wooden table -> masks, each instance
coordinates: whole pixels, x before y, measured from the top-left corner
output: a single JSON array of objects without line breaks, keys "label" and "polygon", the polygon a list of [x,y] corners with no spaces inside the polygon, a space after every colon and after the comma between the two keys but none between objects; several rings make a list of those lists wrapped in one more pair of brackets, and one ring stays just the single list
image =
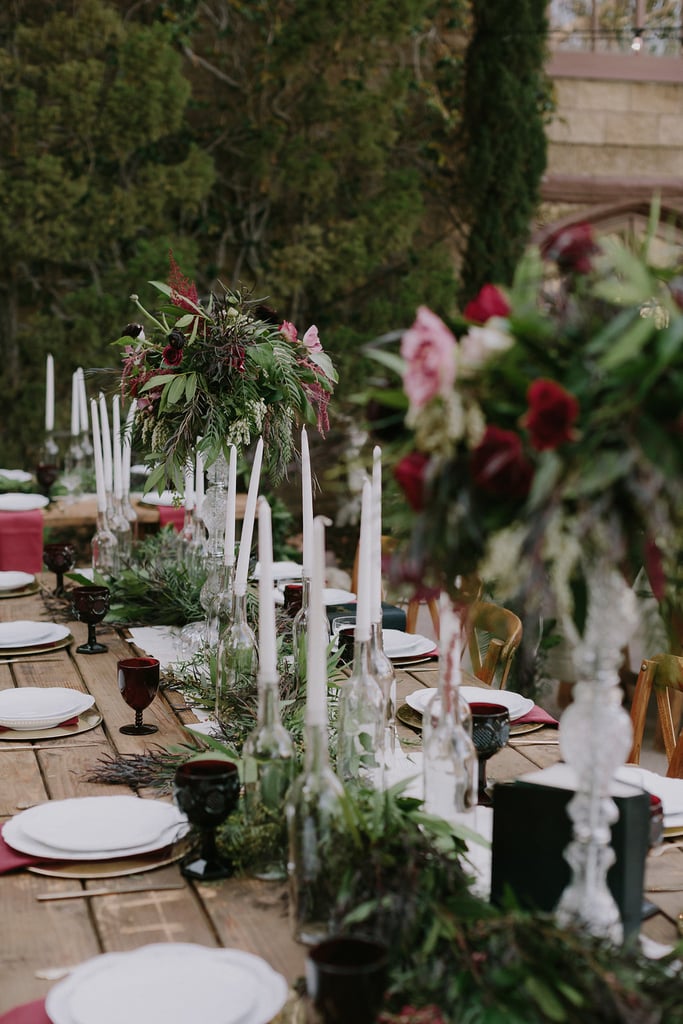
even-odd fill
[{"label": "wooden table", "polygon": [[[284,885],[242,878],[204,885],[183,881],[176,864],[138,875],[98,882],[57,879],[20,871],[0,877],[0,904],[4,913],[0,949],[0,1013],[19,1004],[45,995],[53,982],[40,976],[46,969],[76,964],[101,952],[127,950],[159,941],[188,941],[210,946],[224,945],[256,952],[292,981],[302,973],[305,951],[291,939]],[[0,663],[0,687],[65,683],[92,694],[104,720],[101,726],[76,736],[29,745],[0,742],[0,822],[28,804],[74,796],[126,792],[123,787],[86,783],[83,776],[105,752],[140,752],[149,746],[150,739],[124,736],[117,730],[132,717],[116,686],[116,661],[131,652],[131,645],[106,626],[98,631],[110,648],[106,654],[86,656],[75,653],[75,646],[41,657],[28,657],[14,664]],[[490,761],[491,779],[509,779],[557,760],[556,730],[542,730],[531,735],[548,742],[503,751]],[[167,746],[188,740],[182,722],[194,721],[194,715],[184,709],[182,696],[158,697],[145,712],[145,720],[159,725],[159,732],[151,741]],[[664,912],[646,923],[643,931],[660,942],[673,942],[676,935],[672,921],[682,908],[681,893],[650,894]],[[166,885],[181,882],[182,889],[38,903],[36,895],[101,887],[120,891],[129,886]],[[0,620],[50,619],[40,596],[0,600]],[[649,878],[662,886],[683,880],[683,852],[674,850],[653,861]],[[417,685],[433,685],[434,668],[400,673],[398,695],[402,697]],[[70,625],[77,642],[85,640],[86,627],[74,621]]]},{"label": "wooden table", "polygon": [[[95,495],[87,495],[69,503],[59,498],[43,510],[44,528],[63,529],[75,529],[83,527],[94,527],[97,515],[96,499]],[[138,517],[138,524],[144,528],[151,528],[158,527],[160,519],[159,508],[154,505],[145,504],[139,500],[133,500],[132,505]],[[236,518],[243,518],[247,495],[239,494],[236,497]]]}]

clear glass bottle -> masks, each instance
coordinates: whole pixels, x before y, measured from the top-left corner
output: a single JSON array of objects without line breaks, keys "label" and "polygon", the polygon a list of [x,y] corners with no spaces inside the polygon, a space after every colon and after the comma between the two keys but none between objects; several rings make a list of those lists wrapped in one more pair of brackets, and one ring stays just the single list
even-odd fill
[{"label": "clear glass bottle", "polygon": [[384,696],[377,680],[372,673],[370,659],[370,638],[358,637],[358,629],[354,644],[354,653],[352,674],[339,688],[337,750],[337,773],[345,784],[364,782],[378,787],[382,786],[384,766],[384,738],[385,704]]},{"label": "clear glass bottle", "polygon": [[108,524],[117,541],[117,553],[119,569],[123,568],[130,563],[132,551],[132,530],[130,521],[124,513],[122,499],[115,496],[112,499],[113,512]]},{"label": "clear glass bottle", "polygon": [[257,726],[246,740],[243,749],[245,800],[245,812],[251,828],[261,837],[250,865],[250,873],[257,878],[273,880],[287,878],[286,858],[282,854],[284,837],[281,833],[284,827],[283,810],[287,794],[293,778],[295,765],[294,748],[290,735],[281,723],[278,679],[260,679],[259,684]]},{"label": "clear glass bottle", "polygon": [[119,569],[118,546],[116,537],[109,527],[104,510],[98,510],[96,522],[96,531],[91,541],[92,565],[94,571],[103,576],[115,576]]},{"label": "clear glass bottle", "polygon": [[386,765],[390,765],[393,760],[396,744],[396,677],[394,667],[383,648],[383,634],[381,621],[371,624],[370,651],[370,671],[379,684],[384,700],[384,735],[383,746]]},{"label": "clear glass bottle", "polygon": [[206,576],[200,591],[200,603],[205,614],[205,643],[210,646],[215,646],[219,639],[218,602],[223,584],[225,566],[223,557],[208,555],[205,562],[206,566]]},{"label": "clear glass bottle", "polygon": [[307,637],[309,622],[309,610],[311,586],[310,578],[303,576],[302,584],[301,606],[294,617],[292,627],[292,638],[293,670],[296,683],[299,687],[305,682],[307,669]]},{"label": "clear glass bottle", "polygon": [[344,788],[329,764],[327,725],[307,722],[306,726],[304,768],[290,788],[286,803],[286,817],[288,832],[288,869],[290,896],[289,905],[293,933],[296,940],[309,945],[317,944],[334,932],[333,911],[338,895],[335,880],[328,870],[329,861],[334,854],[339,832],[343,827],[344,809]]},{"label": "clear glass bottle", "polygon": [[251,688],[256,680],[258,665],[258,649],[255,634],[248,622],[246,606],[247,597],[246,592],[235,591],[233,597],[231,620],[221,634],[218,645],[216,681],[216,716],[220,716],[222,696],[232,690]]},{"label": "clear glass bottle", "polygon": [[437,692],[430,702],[423,717],[424,798],[426,810],[454,824],[468,822],[477,801],[478,777],[478,760],[471,733],[471,716],[468,721],[463,714],[459,690],[461,668],[460,663],[463,647],[463,626],[459,612],[442,599],[440,606],[440,645],[439,676]]}]

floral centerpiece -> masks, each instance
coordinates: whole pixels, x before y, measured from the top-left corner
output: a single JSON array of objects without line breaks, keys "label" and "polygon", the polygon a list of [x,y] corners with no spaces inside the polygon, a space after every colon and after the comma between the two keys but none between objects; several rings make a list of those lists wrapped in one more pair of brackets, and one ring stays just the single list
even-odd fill
[{"label": "floral centerpiece", "polygon": [[164,305],[153,313],[144,308],[136,294],[131,297],[148,326],[130,323],[116,343],[122,348],[123,364],[121,383],[123,397],[136,400],[135,433],[154,468],[147,481],[147,490],[171,484],[181,490],[185,463],[198,446],[210,466],[230,443],[243,450],[260,434],[265,440],[264,464],[272,473],[279,476],[294,452],[293,432],[297,421],[315,424],[322,433],[328,428],[327,406],[337,377],[332,362],[322,349],[316,326],[311,326],[300,339],[295,325],[286,321],[279,323],[274,313],[260,302],[222,287],[204,302],[199,297],[196,285],[184,276],[171,253],[169,282],[149,282],[164,296]]},{"label": "floral centerpiece", "polygon": [[614,855],[609,848],[610,825],[617,813],[609,792],[615,769],[626,759],[631,745],[629,717],[621,706],[617,669],[637,621],[632,583],[642,567],[661,606],[675,604],[683,510],[683,298],[675,270],[654,268],[614,239],[596,243],[587,224],[551,236],[542,251],[532,248],[522,260],[509,291],[487,284],[450,327],[425,306],[402,339],[400,366],[407,400],[408,449],[395,470],[415,513],[408,558],[412,574],[451,590],[456,580],[474,573],[488,590],[522,615],[527,653],[537,645],[539,620],[554,618],[572,656],[577,676],[573,702],[560,722],[560,750],[575,776],[576,793],[568,807],[575,837],[564,853],[574,872],[556,910],[561,923],[577,922],[592,934],[620,942],[623,934],[619,912],[605,879]]},{"label": "floral centerpiece", "polygon": [[656,597],[664,602],[675,590],[683,491],[683,291],[674,270],[653,268],[614,239],[597,244],[586,224],[553,235],[541,250],[528,250],[509,289],[487,285],[449,325],[424,306],[419,310],[414,325],[403,334],[400,365],[405,393],[407,435],[394,471],[414,512],[408,557],[413,573],[435,582],[475,573],[499,597],[529,616],[550,615],[580,625],[586,604],[581,600],[584,557],[597,545],[631,582],[644,566]]}]

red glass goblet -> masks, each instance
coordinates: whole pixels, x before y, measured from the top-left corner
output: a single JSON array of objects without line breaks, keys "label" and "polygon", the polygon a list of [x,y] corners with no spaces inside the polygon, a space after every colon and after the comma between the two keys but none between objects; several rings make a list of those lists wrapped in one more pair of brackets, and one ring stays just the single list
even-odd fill
[{"label": "red glass goblet", "polygon": [[135,724],[121,726],[119,732],[129,735],[149,735],[158,731],[158,726],[150,724],[143,724],[143,710],[150,705],[158,691],[160,678],[160,665],[158,660],[150,657],[122,659],[117,664],[117,675],[119,689],[124,700],[135,712]]},{"label": "red glass goblet", "polygon": [[96,641],[96,624],[104,618],[109,608],[110,592],[108,587],[89,585],[74,588],[71,594],[72,607],[75,618],[88,624],[88,638],[86,643],[81,645],[76,649],[78,653],[87,654],[93,654],[102,653],[108,650],[107,646]]},{"label": "red glass goblet", "polygon": [[64,591],[63,573],[70,571],[75,565],[76,555],[73,545],[66,543],[49,543],[44,545],[43,552],[43,562],[48,569],[56,574],[56,587],[54,591],[54,596],[64,596]]},{"label": "red glass goblet", "polygon": [[305,965],[307,992],[325,1024],[373,1024],[381,1007],[387,983],[387,948],[380,942],[353,936],[337,936],[321,942],[310,950]]},{"label": "red glass goblet", "polygon": [[174,795],[177,806],[187,815],[188,820],[200,830],[200,852],[190,854],[181,864],[181,871],[184,876],[200,880],[212,880],[230,877],[234,870],[232,863],[217,852],[215,835],[216,829],[237,807],[240,790],[240,781],[237,766],[232,762],[211,758],[189,761],[177,769],[174,780]]},{"label": "red glass goblet", "polygon": [[470,704],[472,719],[472,738],[477,751],[479,770],[478,803],[483,805],[490,806],[492,802],[487,792],[486,766],[488,759],[508,744],[510,732],[509,712],[507,708],[499,704],[474,702]]}]

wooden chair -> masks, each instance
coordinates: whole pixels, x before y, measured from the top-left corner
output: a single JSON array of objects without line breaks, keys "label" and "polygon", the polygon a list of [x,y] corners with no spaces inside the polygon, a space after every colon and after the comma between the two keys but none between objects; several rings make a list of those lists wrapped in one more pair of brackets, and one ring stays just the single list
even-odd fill
[{"label": "wooden chair", "polygon": [[518,616],[511,611],[494,603],[483,601],[477,601],[472,604],[469,615],[469,632],[468,647],[474,675],[488,685],[503,689],[506,685],[514,657],[522,638],[522,623]]},{"label": "wooden chair", "polygon": [[675,722],[671,699],[672,695],[683,692],[683,657],[665,654],[660,654],[651,659],[644,659],[641,664],[631,708],[631,719],[633,730],[633,743],[628,760],[632,763],[639,764],[648,707],[653,690],[657,701],[658,719],[668,764],[667,777],[683,778],[683,732],[676,736],[680,724]]}]

